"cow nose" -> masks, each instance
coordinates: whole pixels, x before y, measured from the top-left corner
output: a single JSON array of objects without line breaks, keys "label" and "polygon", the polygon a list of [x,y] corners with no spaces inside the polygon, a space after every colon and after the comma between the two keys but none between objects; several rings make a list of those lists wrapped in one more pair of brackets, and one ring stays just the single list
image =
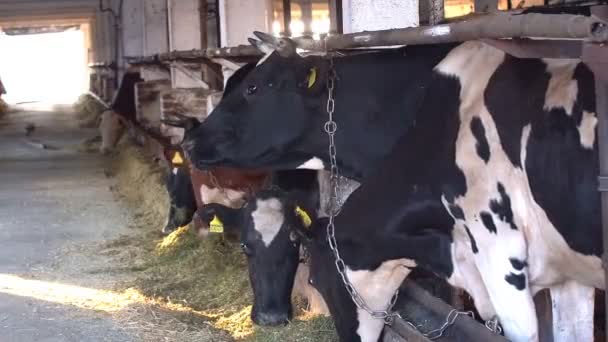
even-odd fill
[{"label": "cow nose", "polygon": [[252,319],[257,325],[264,326],[271,326],[284,325],[289,322],[289,316],[287,312],[281,313],[272,313],[258,312],[252,315]]}]

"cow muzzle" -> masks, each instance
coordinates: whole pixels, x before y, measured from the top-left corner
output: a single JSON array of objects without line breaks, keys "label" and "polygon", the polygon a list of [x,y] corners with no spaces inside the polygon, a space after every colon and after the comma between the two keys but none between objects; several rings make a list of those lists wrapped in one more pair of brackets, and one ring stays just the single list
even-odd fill
[{"label": "cow muzzle", "polygon": [[289,323],[290,317],[289,312],[260,312],[252,311],[252,319],[255,324],[262,326],[272,326],[285,325]]}]

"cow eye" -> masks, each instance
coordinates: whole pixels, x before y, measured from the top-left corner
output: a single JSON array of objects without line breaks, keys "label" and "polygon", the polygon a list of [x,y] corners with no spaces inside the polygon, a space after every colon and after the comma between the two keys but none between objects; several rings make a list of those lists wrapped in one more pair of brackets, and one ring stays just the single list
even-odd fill
[{"label": "cow eye", "polygon": [[252,250],[251,249],[247,244],[243,243],[240,244],[242,245],[240,245],[243,252],[245,254],[249,256],[252,254]]},{"label": "cow eye", "polygon": [[250,85],[247,89],[247,94],[249,95],[253,95],[257,90],[257,86],[253,85]]}]

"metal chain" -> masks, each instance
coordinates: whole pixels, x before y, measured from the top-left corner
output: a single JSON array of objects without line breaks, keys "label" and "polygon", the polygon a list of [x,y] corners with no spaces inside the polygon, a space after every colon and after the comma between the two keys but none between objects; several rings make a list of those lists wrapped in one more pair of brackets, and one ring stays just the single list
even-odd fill
[{"label": "metal chain", "polygon": [[[328,118],[324,125],[324,129],[328,136],[329,142],[330,180],[330,200],[328,211],[329,217],[329,221],[327,225],[326,233],[329,246],[334,255],[336,269],[342,281],[354,304],[359,308],[367,312],[372,318],[383,320],[385,324],[391,325],[395,317],[403,319],[399,313],[393,310],[398,297],[399,291],[397,290],[385,310],[375,310],[368,306],[367,304],[350,281],[346,272],[346,265],[339,252],[335,234],[335,218],[339,213],[342,203],[338,202],[340,198],[340,187],[339,182],[341,178],[337,163],[337,149],[335,143],[335,137],[338,127],[334,117],[335,106],[334,91],[336,79],[336,74],[333,57],[329,57],[329,66],[327,82],[328,97],[326,107]],[[454,324],[459,315],[468,315],[473,317],[473,313],[460,311],[454,309],[449,312],[443,325],[436,329],[421,334],[432,340],[442,337],[445,331]],[[495,330],[490,329],[496,333],[500,328],[497,321]],[[415,330],[420,331],[415,325],[406,320]]]},{"label": "metal chain", "polygon": [[330,57],[327,84],[328,96],[326,109],[329,118],[323,127],[328,136],[329,140],[330,180],[331,187],[330,192],[329,215],[329,221],[327,227],[327,238],[330,248],[334,255],[336,268],[347,291],[357,307],[367,312],[373,319],[382,319],[386,324],[390,324],[398,314],[392,311],[398,296],[398,290],[393,296],[388,306],[385,310],[375,310],[369,307],[348,278],[346,271],[346,265],[339,252],[335,235],[335,231],[334,220],[338,213],[339,183],[339,172],[337,162],[337,151],[335,143],[335,134],[338,128],[334,119],[335,101],[333,96],[334,94],[336,75],[333,58]]},{"label": "metal chain", "polygon": [[425,336],[431,340],[436,340],[443,336],[444,332],[455,323],[456,319],[461,315],[465,315],[469,316],[473,318],[474,316],[473,312],[469,311],[469,312],[458,311],[457,309],[452,309],[448,314],[444,323],[441,327],[435,329],[423,334]]},{"label": "metal chain", "polygon": [[494,316],[493,318],[485,322],[485,325],[487,329],[488,329],[495,334],[502,334],[502,327],[501,327],[497,316]]}]

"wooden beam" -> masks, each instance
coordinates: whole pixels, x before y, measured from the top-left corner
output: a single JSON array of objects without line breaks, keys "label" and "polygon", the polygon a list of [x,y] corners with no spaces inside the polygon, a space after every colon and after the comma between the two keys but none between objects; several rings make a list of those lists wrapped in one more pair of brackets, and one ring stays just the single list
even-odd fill
[{"label": "wooden beam", "polygon": [[241,57],[259,56],[263,55],[254,47],[250,45],[241,45],[234,47],[214,48],[201,50],[175,51],[144,57],[126,57],[127,61],[132,64],[157,64],[163,62],[177,60],[202,60],[214,58]]},{"label": "wooden beam", "polygon": [[380,46],[411,45],[432,44],[458,42],[481,39],[521,38],[584,39],[595,42],[608,42],[608,24],[604,21],[593,17],[565,14],[549,14],[529,13],[525,14],[509,13],[496,13],[471,17],[465,20],[446,24],[426,27],[412,27],[408,28],[374,31],[367,31],[349,34],[329,36],[326,41],[315,40],[305,37],[295,39],[299,47],[306,50],[318,51]]},{"label": "wooden beam", "polygon": [[582,51],[582,42],[578,40],[536,40],[523,38],[515,39],[483,39],[482,41],[489,45],[493,46],[513,56],[520,58],[580,58]]},{"label": "wooden beam", "polygon": [[[391,329],[403,337],[403,339],[393,341],[429,341],[426,337],[419,332],[427,333],[443,326],[447,319],[454,318],[453,308],[444,302],[430,294],[412,281],[407,279],[401,287],[398,300],[395,308],[405,320],[411,322],[411,324],[401,319],[395,319]],[[468,342],[473,341],[496,342],[508,342],[505,338],[500,335],[494,334],[484,326],[468,315],[461,314],[454,319],[452,324],[443,332],[441,341],[450,342]],[[414,325],[417,329],[412,329]],[[437,333],[433,334],[436,338]]]}]

